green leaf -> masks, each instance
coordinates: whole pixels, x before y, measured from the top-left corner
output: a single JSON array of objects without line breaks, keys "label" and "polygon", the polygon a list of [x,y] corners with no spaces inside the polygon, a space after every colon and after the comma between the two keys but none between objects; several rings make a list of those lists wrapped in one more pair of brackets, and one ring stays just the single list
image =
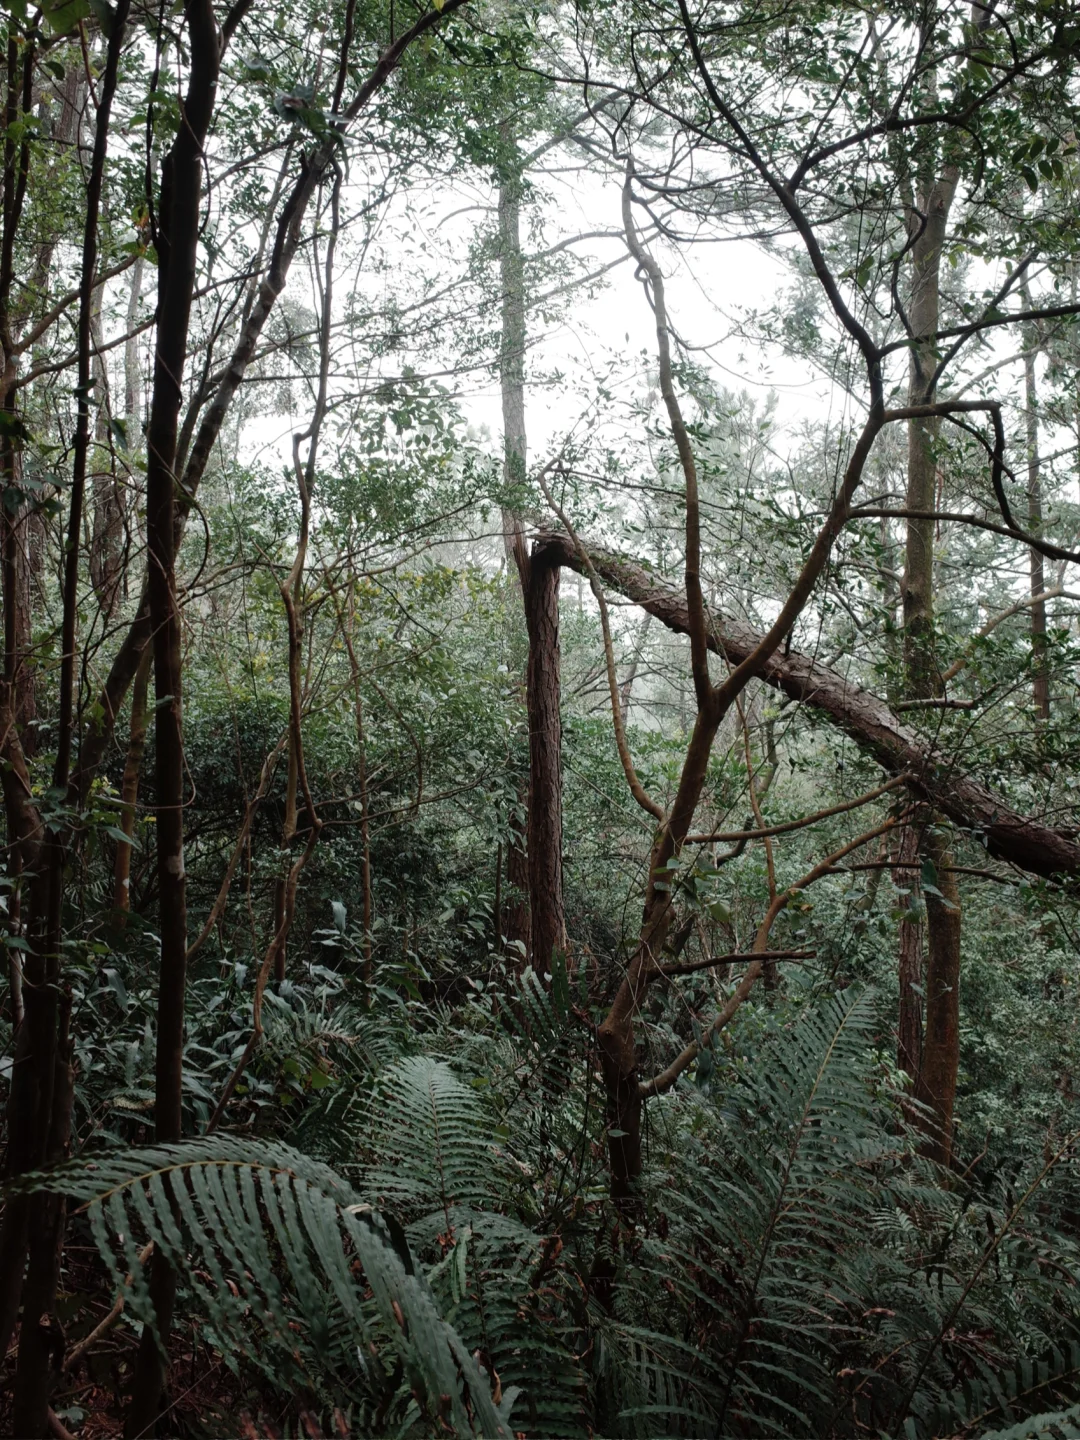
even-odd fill
[{"label": "green leaf", "polygon": [[59,3],[52,3],[52,0],[43,0],[42,9],[49,26],[55,34],[61,36],[69,34],[75,30],[81,21],[91,14],[90,0],[59,0]]}]

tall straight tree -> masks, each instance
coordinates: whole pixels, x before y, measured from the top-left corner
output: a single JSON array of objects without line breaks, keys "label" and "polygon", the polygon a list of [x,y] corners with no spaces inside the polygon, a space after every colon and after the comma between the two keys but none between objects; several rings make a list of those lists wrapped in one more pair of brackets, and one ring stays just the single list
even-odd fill
[{"label": "tall straight tree", "polygon": [[[187,0],[184,7],[190,69],[183,105],[184,121],[164,162],[154,242],[159,260],[153,380],[146,436],[147,460],[148,611],[152,635],[154,676],[155,810],[161,953],[158,985],[155,1081],[155,1136],[159,1143],[174,1143],[182,1137],[182,1070],[187,944],[186,879],[184,859],[184,765],[182,711],[182,642],[176,578],[177,447],[192,300],[196,282],[204,150],[214,109],[220,58],[220,40],[212,0]],[[164,1377],[158,1338],[148,1329],[143,1334],[128,1421],[129,1435],[153,1433]],[[168,1340],[177,1277],[160,1250],[153,1257],[150,1282],[161,1338]]]}]

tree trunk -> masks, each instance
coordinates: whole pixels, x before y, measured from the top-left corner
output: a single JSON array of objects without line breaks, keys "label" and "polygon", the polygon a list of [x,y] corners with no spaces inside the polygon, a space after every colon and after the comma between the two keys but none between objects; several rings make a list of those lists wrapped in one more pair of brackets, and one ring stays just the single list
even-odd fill
[{"label": "tree trunk", "polygon": [[620,688],[620,702],[624,726],[628,722],[633,689],[639,667],[644,653],[652,618],[647,611],[641,621],[630,666]]},{"label": "tree trunk", "polygon": [[97,409],[95,463],[92,475],[92,491],[93,505],[89,569],[92,583],[104,620],[110,619],[118,602],[123,561],[123,517],[122,491],[117,479],[109,426],[108,372],[100,355],[102,286],[95,289],[92,334],[95,353],[93,369],[95,383],[94,398]]},{"label": "tree trunk", "polygon": [[950,869],[952,858],[942,840],[935,837],[926,848],[936,871],[936,888],[941,895],[926,894],[926,925],[928,937],[928,960],[926,978],[926,1023],[921,1067],[916,1095],[931,1113],[919,1119],[928,1134],[924,1152],[943,1166],[950,1163],[952,1151],[953,1115],[957,1085],[960,1047],[959,1010],[961,931],[960,895],[955,874]]},{"label": "tree trunk", "polygon": [[[52,1378],[57,1369],[57,1351],[63,1351],[63,1333],[54,1309],[61,1268],[67,1201],[64,1195],[50,1194],[35,1196],[29,1261],[24,1290],[24,1305],[16,1372],[12,1434],[36,1438],[47,1433],[47,1418]],[[73,1049],[70,1035],[71,991],[66,989],[60,1006],[59,1035],[54,1058],[55,1073],[52,1088],[45,1160],[49,1167],[58,1164],[70,1154],[71,1124],[74,1093]]]},{"label": "tree trunk", "polygon": [[122,782],[120,827],[129,841],[117,843],[114,871],[114,905],[117,911],[127,913],[130,908],[130,877],[133,846],[131,840],[134,834],[141,769],[145,749],[147,729],[147,695],[151,655],[148,648],[143,653],[133,687],[128,747]]},{"label": "tree trunk", "polygon": [[528,832],[528,866],[532,962],[541,977],[551,969],[553,951],[565,951],[566,942],[562,884],[562,802],[559,619],[560,567],[546,563],[534,554],[529,560],[528,581],[524,589],[529,648],[526,695],[530,742],[530,766]]},{"label": "tree trunk", "polygon": [[[31,662],[32,616],[31,612],[32,560],[30,549],[32,509],[22,496],[22,455],[12,435],[8,432],[0,443],[4,493],[2,511],[5,669],[14,719],[25,756],[32,757],[37,749],[36,690]],[[10,426],[19,422],[13,397],[6,408]],[[4,390],[11,396],[15,373],[13,365],[4,379]]]},{"label": "tree trunk", "polygon": [[[505,151],[498,200],[501,335],[499,357],[503,434],[503,476],[508,493],[525,481],[527,469],[527,438],[525,418],[524,359],[527,337],[520,227],[521,178],[513,126],[507,121],[500,126],[500,139]],[[519,790],[520,807],[525,811],[524,826],[513,819],[509,829],[506,859],[506,878],[510,893],[499,938],[512,950],[520,970],[532,953],[531,885],[528,846],[531,782]],[[524,614],[529,605],[530,566],[524,529],[515,509],[505,506],[501,512],[507,557],[516,567]],[[529,717],[528,680],[522,697]],[[530,757],[533,749],[532,726],[530,721]]]},{"label": "tree trunk", "polygon": [[[821,715],[856,742],[862,752],[892,774],[910,775],[909,788],[965,831],[977,833],[989,854],[1031,873],[1048,876],[1080,876],[1080,843],[1071,835],[1014,812],[1003,799],[960,770],[955,756],[940,751],[904,723],[881,698],[853,684],[847,677],[795,649],[782,648],[763,659],[756,673],[769,685]],[[622,556],[589,543],[586,553],[603,582],[645,609],[675,633],[688,634],[690,622],[685,596],[651,571]],[[731,665],[741,665],[757,652],[764,636],[741,620],[712,611],[708,618],[708,647]],[[577,545],[562,533],[541,534],[535,548],[561,565],[576,571],[585,567]]]},{"label": "tree trunk", "polygon": [[[909,213],[912,277],[908,315],[915,341],[910,350],[908,401],[912,406],[935,401],[938,349],[935,337],[940,321],[940,272],[942,249],[958,178],[956,166],[947,166],[939,178],[921,175],[913,213]],[[903,591],[905,699],[922,700],[941,696],[943,687],[934,629],[934,520],[908,519]],[[938,985],[932,990],[923,981],[921,925],[905,916],[898,925],[899,1031],[898,1058],[922,1095],[928,1084],[948,1086],[948,1078],[939,1067],[930,1078],[924,1077],[919,1060],[923,1046],[919,1030],[919,1013],[924,1007],[915,987],[925,990],[925,1030],[939,1033],[948,1022],[945,1012],[953,996]],[[938,507],[936,450],[940,421],[909,420],[906,509],[931,513]],[[952,930],[927,920],[928,972],[943,975],[952,963],[952,949],[943,954],[939,947],[952,944]],[[915,821],[901,840],[901,857],[913,859],[918,848]],[[907,888],[916,889],[915,871],[908,871]],[[918,821],[918,831],[926,830],[929,816]],[[956,944],[960,941],[957,909]]]},{"label": "tree trunk", "polygon": [[[923,971],[923,934],[920,920],[904,916],[898,926],[899,961],[898,965],[899,995],[897,1037],[897,1066],[910,1077],[913,1085],[917,1082],[921,1068],[923,1041],[923,1005],[921,992],[925,990]],[[903,828],[896,858],[897,866],[893,877],[896,888],[910,892],[901,899],[901,910],[910,911],[919,894],[918,843],[914,828],[910,825]]]},{"label": "tree trunk", "polygon": [[[157,240],[158,290],[155,363],[147,439],[148,596],[155,679],[156,839],[161,944],[155,1076],[155,1138],[160,1145],[174,1143],[181,1138],[183,1029],[186,980],[187,922],[183,835],[184,771],[182,721],[182,647],[175,572],[177,533],[175,464],[191,305],[195,285],[204,143],[212,114],[219,64],[219,38],[211,0],[186,0],[185,11],[190,50],[190,70],[182,124],[163,166]],[[127,1429],[132,1436],[154,1433],[165,1380],[160,1345],[167,1344],[175,1295],[175,1276],[165,1257],[155,1250],[149,1283],[156,1310],[158,1336],[145,1326],[137,1359]]]},{"label": "tree trunk", "polygon": [[[290,731],[287,762],[285,809],[281,840],[282,870],[275,882],[272,922],[272,934],[276,935],[283,926],[285,918],[287,875],[291,862],[291,847],[296,834],[298,813],[297,806],[298,768],[296,747]],[[279,984],[286,978],[286,942],[283,941],[276,949],[274,965],[274,981]]]}]

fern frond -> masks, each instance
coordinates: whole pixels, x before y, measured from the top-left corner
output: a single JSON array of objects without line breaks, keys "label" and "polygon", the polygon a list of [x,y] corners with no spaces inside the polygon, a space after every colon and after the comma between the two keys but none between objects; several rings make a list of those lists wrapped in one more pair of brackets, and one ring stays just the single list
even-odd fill
[{"label": "fern frond", "polygon": [[279,1383],[312,1384],[318,1378],[361,1402],[369,1416],[399,1414],[417,1398],[430,1420],[464,1435],[509,1436],[509,1422],[492,1401],[489,1385],[454,1328],[447,1323],[396,1222],[365,1205],[338,1174],[290,1148],[215,1136],[186,1143],[96,1156],[23,1180],[22,1187],[64,1193],[82,1201],[100,1251],[118,1286],[131,1274],[130,1309],[145,1325],[155,1326],[154,1308],[137,1252],[147,1239],[183,1274],[207,1320],[208,1333],[233,1368],[245,1353]]},{"label": "fern frond", "polygon": [[432,1263],[429,1279],[463,1341],[498,1376],[505,1395],[515,1389],[515,1424],[531,1435],[573,1436],[584,1433],[584,1378],[574,1356],[572,1309],[576,1298],[576,1279],[553,1262],[561,1247],[555,1237],[539,1234],[504,1211],[520,1180],[479,1090],[465,1083],[446,1062],[416,1057],[402,1061],[380,1076],[371,1101],[367,1142],[375,1157],[361,1172],[363,1189],[392,1204],[405,1221],[413,1253]]},{"label": "fern frond", "polygon": [[1075,1440],[1080,1434],[1080,1404],[1066,1410],[1033,1416],[1007,1429],[981,1433],[980,1440]]},{"label": "fern frond", "polygon": [[403,1059],[380,1075],[371,1100],[369,1143],[378,1158],[362,1172],[364,1188],[408,1214],[431,1213],[448,1223],[450,1210],[460,1206],[480,1206],[493,1198],[492,1171],[497,1159],[477,1092],[461,1080],[447,1064],[419,1056]]}]

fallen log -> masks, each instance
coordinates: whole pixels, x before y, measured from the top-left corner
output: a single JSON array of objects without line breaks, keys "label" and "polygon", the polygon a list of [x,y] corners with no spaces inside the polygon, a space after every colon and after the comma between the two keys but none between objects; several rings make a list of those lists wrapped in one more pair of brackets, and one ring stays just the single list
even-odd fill
[{"label": "fallen log", "polygon": [[[1080,876],[1080,844],[1075,837],[1018,814],[987,788],[958,769],[956,762],[903,723],[884,700],[849,681],[836,671],[799,652],[779,650],[762,666],[761,679],[791,698],[824,714],[870,757],[892,774],[909,773],[910,789],[982,844],[989,854],[1033,874],[1048,876]],[[603,582],[678,633],[687,633],[688,619],[685,597],[639,562],[589,544],[589,558]],[[743,621],[714,614],[710,618],[709,647],[733,665],[741,663],[757,647],[762,635]],[[581,572],[586,568],[572,540],[556,532],[541,532],[535,544],[551,563]]]}]

